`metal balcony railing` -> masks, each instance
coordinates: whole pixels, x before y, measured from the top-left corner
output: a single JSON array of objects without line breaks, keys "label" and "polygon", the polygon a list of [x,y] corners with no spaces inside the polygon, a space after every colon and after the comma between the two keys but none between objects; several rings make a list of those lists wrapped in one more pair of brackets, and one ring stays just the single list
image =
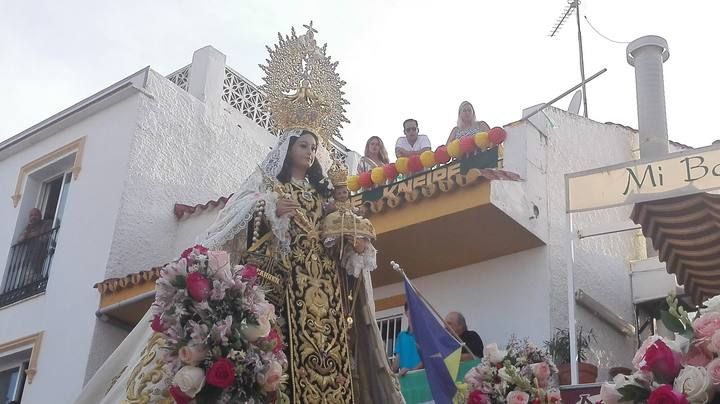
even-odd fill
[{"label": "metal balcony railing", "polygon": [[6,268],[4,280],[0,294],[0,307],[6,306],[32,296],[44,292],[47,284],[52,257],[54,253],[59,226],[48,231],[19,242],[12,246]]}]

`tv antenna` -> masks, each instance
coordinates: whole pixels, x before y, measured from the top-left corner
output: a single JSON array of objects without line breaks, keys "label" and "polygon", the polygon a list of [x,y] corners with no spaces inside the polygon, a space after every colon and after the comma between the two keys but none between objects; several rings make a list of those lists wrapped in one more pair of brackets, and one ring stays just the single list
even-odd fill
[{"label": "tv antenna", "polygon": [[579,11],[580,0],[568,0],[568,1],[561,14],[554,25],[549,35],[551,37],[555,37],[565,23],[574,12],[577,18],[577,29],[579,52],[580,69],[582,84],[582,99],[584,116],[588,118],[587,98],[584,63],[580,17],[580,9]]}]

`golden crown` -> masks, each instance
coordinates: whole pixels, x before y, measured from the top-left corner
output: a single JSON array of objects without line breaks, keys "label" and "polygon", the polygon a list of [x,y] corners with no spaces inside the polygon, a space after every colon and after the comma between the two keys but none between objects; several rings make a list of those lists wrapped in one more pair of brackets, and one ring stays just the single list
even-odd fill
[{"label": "golden crown", "polygon": [[293,27],[290,36],[278,34],[279,42],[273,49],[267,47],[269,54],[266,66],[260,66],[266,74],[264,89],[266,93],[267,108],[271,115],[275,127],[280,130],[298,128],[310,130],[322,140],[326,147],[330,148],[330,139],[334,136],[341,137],[339,131],[343,122],[349,122],[344,115],[344,105],[348,104],[341,89],[345,82],[341,80],[335,69],[338,63],[332,61],[326,54],[327,45],[318,47],[313,35],[317,32],[311,24],[302,26],[307,29],[306,33],[298,37]]},{"label": "golden crown", "polygon": [[331,237],[343,237],[347,235],[358,237],[366,237],[372,240],[376,240],[376,233],[373,225],[369,220],[348,212],[347,213],[333,214],[328,215],[323,222],[322,233],[324,238]]},{"label": "golden crown", "polygon": [[329,178],[333,186],[337,187],[340,186],[347,186],[348,168],[343,164],[335,162],[330,168],[327,172]]}]

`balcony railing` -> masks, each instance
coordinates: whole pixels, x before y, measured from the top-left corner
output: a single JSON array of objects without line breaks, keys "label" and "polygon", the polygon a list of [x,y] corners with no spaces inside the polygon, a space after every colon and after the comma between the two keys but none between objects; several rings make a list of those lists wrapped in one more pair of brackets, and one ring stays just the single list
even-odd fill
[{"label": "balcony railing", "polygon": [[394,355],[397,337],[401,330],[402,318],[402,314],[392,316],[383,318],[377,320],[378,329],[380,330],[381,337],[383,341],[386,356],[390,358]]},{"label": "balcony railing", "polygon": [[0,295],[0,307],[6,306],[24,299],[44,292],[47,284],[52,257],[55,249],[58,227],[12,245],[5,273],[5,278]]}]

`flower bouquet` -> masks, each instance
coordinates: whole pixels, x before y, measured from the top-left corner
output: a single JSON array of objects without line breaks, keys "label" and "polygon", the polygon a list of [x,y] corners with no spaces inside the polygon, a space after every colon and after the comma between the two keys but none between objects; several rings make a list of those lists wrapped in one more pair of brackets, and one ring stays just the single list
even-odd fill
[{"label": "flower bouquet", "polygon": [[557,373],[557,369],[547,353],[531,343],[526,339],[521,341],[512,336],[505,350],[500,350],[496,344],[491,344],[485,347],[484,356],[480,364],[469,371],[465,377],[465,382],[471,387],[467,403],[472,404],[499,403],[525,404],[530,403],[561,403],[560,392],[553,381],[553,376]]},{"label": "flower bouquet", "polygon": [[169,392],[176,403],[255,402],[272,402],[285,378],[284,374],[287,364],[284,348],[273,305],[266,300],[264,292],[256,283],[257,269],[249,265],[231,267],[227,252],[211,251],[199,244],[184,251],[179,260],[164,266],[156,285],[156,298],[152,308],[154,317],[151,326],[154,331],[162,334],[165,342],[163,359],[172,376]]},{"label": "flower bouquet", "polygon": [[642,345],[636,353],[632,362],[636,371],[632,376],[619,375],[615,377],[612,384],[603,384],[599,398],[604,404],[613,404],[623,402],[648,403],[705,403],[711,401],[720,387],[720,312],[720,295],[704,302],[705,309],[701,309],[692,321],[674,296],[668,296],[669,310],[662,312],[662,319],[667,328],[678,334],[674,342],[658,336],[651,336]]}]

